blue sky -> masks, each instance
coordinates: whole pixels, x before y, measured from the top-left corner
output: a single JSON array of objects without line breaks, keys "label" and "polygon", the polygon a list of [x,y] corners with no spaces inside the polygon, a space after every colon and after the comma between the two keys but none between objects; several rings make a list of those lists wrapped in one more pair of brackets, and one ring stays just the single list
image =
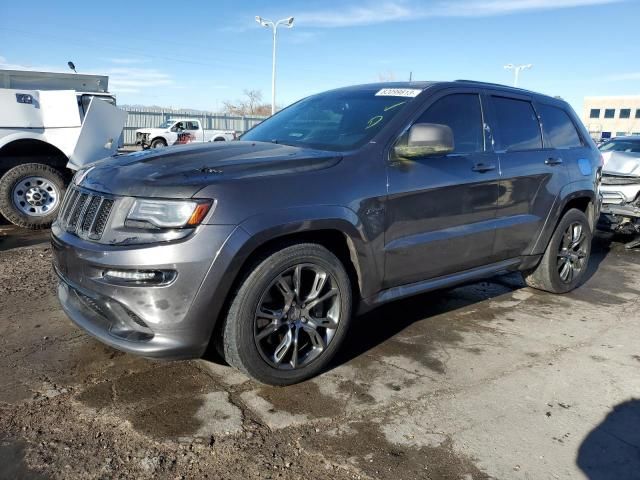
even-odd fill
[{"label": "blue sky", "polygon": [[27,68],[66,71],[66,62],[73,59],[79,72],[108,74],[119,103],[168,106],[218,110],[224,101],[241,98],[243,89],[261,89],[266,102],[270,101],[271,73],[271,35],[254,21],[254,15],[277,19],[293,15],[296,19],[293,30],[279,29],[278,74],[278,105],[286,105],[306,95],[339,86],[377,81],[381,78],[405,80],[411,71],[415,80],[473,79],[510,84],[513,75],[502,67],[509,63],[533,63],[533,69],[522,74],[520,86],[567,99],[580,113],[584,95],[640,95],[640,64],[638,24],[640,17],[639,0],[390,0],[386,1],[352,0],[241,1],[215,0],[182,2],[138,1],[81,2],[29,0],[28,4],[5,1],[0,6],[0,68]]}]

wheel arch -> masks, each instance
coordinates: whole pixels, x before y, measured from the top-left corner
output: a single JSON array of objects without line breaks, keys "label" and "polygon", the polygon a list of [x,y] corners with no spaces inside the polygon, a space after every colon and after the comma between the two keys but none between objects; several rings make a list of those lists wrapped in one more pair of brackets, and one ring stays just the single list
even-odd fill
[{"label": "wheel arch", "polygon": [[534,255],[543,253],[557,226],[567,211],[573,208],[575,208],[585,213],[592,231],[593,232],[597,223],[596,193],[593,188],[580,182],[575,182],[564,187],[557,199],[555,205],[551,210],[543,228],[530,254]]},{"label": "wheel arch", "polygon": [[4,144],[0,149],[0,175],[12,168],[18,165],[26,163],[40,163],[48,165],[58,170],[62,173],[65,173],[67,164],[69,160],[66,154],[56,146],[44,140],[35,138],[17,138]]},{"label": "wheel arch", "polygon": [[153,144],[154,141],[158,140],[162,140],[165,144],[167,147],[169,144],[167,138],[162,135],[156,135],[149,141],[149,145]]}]

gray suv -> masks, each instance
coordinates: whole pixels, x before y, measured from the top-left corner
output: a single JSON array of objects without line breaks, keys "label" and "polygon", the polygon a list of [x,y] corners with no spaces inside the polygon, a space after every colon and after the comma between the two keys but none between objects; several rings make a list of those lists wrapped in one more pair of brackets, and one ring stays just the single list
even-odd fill
[{"label": "gray suv", "polygon": [[83,329],[114,348],[150,357],[192,358],[201,356],[211,343],[228,363],[261,382],[280,385],[291,384],[313,376],[327,366],[345,338],[353,315],[392,300],[509,271],[521,271],[528,285],[558,294],[572,290],[585,279],[594,222],[599,212],[600,154],[570,107],[561,100],[518,89],[469,81],[372,84],[338,89],[305,98],[259,124],[235,142],[183,146],[126,155],[85,168],[75,175],[52,231],[55,268],[60,279],[58,295],[66,314]]}]

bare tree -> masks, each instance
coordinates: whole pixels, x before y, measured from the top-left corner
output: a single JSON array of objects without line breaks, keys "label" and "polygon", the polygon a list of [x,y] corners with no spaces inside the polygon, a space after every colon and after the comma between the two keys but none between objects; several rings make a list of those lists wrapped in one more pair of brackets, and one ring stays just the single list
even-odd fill
[{"label": "bare tree", "polygon": [[225,113],[233,115],[270,115],[271,111],[271,106],[263,102],[262,92],[259,90],[244,89],[243,93],[244,97],[240,100],[223,102],[223,109]]}]

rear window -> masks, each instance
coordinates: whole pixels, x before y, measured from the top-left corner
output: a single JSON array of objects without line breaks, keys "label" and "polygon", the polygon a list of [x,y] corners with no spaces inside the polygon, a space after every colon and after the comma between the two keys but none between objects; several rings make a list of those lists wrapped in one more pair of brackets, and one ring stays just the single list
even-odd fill
[{"label": "rear window", "polygon": [[542,148],[542,142],[540,128],[536,114],[530,102],[526,101],[500,97],[493,97],[493,102],[499,133],[498,133],[501,149],[508,151],[514,151],[533,150]]},{"label": "rear window", "polygon": [[545,147],[557,148],[560,149],[581,147],[582,143],[575,126],[566,112],[559,108],[547,105],[540,105],[539,107],[545,143]]}]

